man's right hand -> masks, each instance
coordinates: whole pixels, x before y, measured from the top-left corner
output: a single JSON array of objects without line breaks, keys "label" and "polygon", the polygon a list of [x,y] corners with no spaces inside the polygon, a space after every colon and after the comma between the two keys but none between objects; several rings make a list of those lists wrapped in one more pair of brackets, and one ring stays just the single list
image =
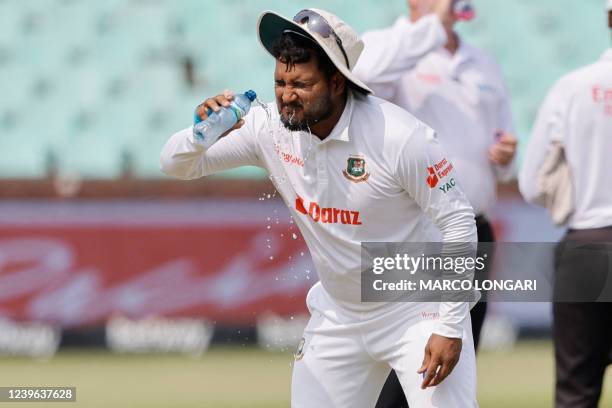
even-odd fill
[{"label": "man's right hand", "polygon": [[[208,117],[208,112],[210,108],[213,112],[217,112],[223,107],[230,107],[231,101],[235,98],[233,92],[229,90],[225,90],[223,93],[211,98],[207,99],[196,108],[196,112],[199,117],[202,121],[206,120]],[[223,137],[230,133],[234,130],[238,129],[243,126],[245,122],[242,119],[220,137]]]},{"label": "man's right hand", "polygon": [[447,378],[456,366],[460,358],[463,343],[461,338],[450,338],[432,334],[427,344],[425,349],[423,362],[417,373],[423,375],[423,381],[421,385],[422,389],[439,385],[443,381]]}]

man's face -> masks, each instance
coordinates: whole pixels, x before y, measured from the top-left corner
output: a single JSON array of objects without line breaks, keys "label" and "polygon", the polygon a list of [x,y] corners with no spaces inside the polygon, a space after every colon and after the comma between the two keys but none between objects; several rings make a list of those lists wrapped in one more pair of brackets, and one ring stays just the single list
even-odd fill
[{"label": "man's face", "polygon": [[333,112],[333,103],[330,82],[319,68],[315,54],[307,63],[296,64],[287,71],[287,65],[279,60],[276,61],[275,78],[275,96],[281,120],[286,128],[293,131],[307,130],[313,125],[330,117]]}]

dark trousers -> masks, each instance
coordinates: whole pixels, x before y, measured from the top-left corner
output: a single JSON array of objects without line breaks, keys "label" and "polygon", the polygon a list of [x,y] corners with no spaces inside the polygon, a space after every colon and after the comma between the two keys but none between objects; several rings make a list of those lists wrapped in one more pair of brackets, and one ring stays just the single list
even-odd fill
[{"label": "dark trousers", "polygon": [[553,306],[553,334],[554,338],[556,373],[555,404],[556,408],[596,408],[601,395],[602,384],[606,368],[612,361],[612,303],[594,303],[612,283],[611,269],[612,261],[609,251],[601,250],[597,243],[612,242],[612,227],[593,230],[578,230],[570,231],[559,245],[556,254],[555,299]]},{"label": "dark trousers", "polygon": [[[394,370],[392,370],[382,389],[377,403],[375,408],[407,408],[408,404],[398,378]],[[474,345],[477,351],[482,327],[485,317],[488,303],[481,301],[474,306],[470,312],[472,324],[472,332],[474,341]],[[493,228],[485,217],[480,216],[476,218],[477,233],[479,242],[495,242]],[[488,274],[493,257],[491,255],[487,260],[488,264],[484,271],[485,275],[479,275],[478,279],[485,279]]]}]

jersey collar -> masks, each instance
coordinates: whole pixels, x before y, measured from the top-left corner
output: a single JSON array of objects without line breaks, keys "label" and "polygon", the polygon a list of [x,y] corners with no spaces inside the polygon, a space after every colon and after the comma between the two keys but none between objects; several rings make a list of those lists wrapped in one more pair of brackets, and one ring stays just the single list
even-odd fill
[{"label": "jersey collar", "polygon": [[351,91],[348,92],[347,101],[344,110],[342,114],[329,136],[324,139],[321,143],[325,143],[331,140],[336,140],[346,142],[350,141],[349,134],[349,130],[354,104],[354,98]]},{"label": "jersey collar", "polygon": [[476,53],[474,49],[471,45],[467,44],[463,38],[457,34],[459,43],[458,49],[453,56],[446,48],[442,47],[434,51],[448,60],[451,68],[451,72],[454,72],[462,65],[476,59]]}]

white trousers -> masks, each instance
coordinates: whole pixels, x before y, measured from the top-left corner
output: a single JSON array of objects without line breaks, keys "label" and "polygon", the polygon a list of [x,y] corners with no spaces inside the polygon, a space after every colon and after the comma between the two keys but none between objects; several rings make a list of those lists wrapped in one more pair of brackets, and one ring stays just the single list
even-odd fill
[{"label": "white trousers", "polygon": [[399,303],[391,305],[381,313],[348,313],[331,302],[324,290],[316,285],[308,296],[308,305],[311,312],[311,317],[296,355],[293,371],[291,397],[291,407],[297,408],[373,408],[391,368],[395,370],[411,408],[476,408],[476,364],[469,315],[465,318],[463,344],[460,360],[453,371],[440,385],[424,390],[420,388],[423,376],[417,372],[422,363],[425,347],[437,320],[438,303]]}]

